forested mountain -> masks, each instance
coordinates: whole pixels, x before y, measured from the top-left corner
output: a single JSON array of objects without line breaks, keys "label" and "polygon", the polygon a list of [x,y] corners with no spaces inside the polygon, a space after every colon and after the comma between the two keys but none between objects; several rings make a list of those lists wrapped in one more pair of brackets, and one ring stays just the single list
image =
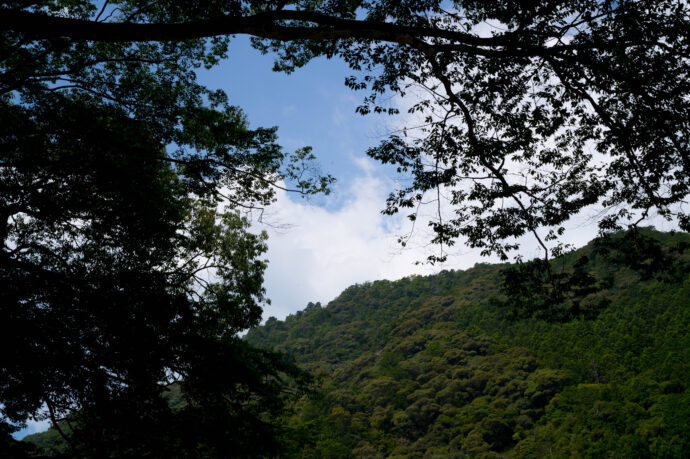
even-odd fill
[{"label": "forested mountain", "polygon": [[[272,420],[286,427],[282,457],[322,458],[380,457],[687,457],[690,445],[690,276],[662,276],[665,280],[623,267],[594,253],[591,244],[559,262],[571,267],[576,259],[587,256],[593,274],[612,277],[613,283],[606,289],[592,295],[611,301],[593,320],[579,318],[558,324],[536,319],[515,320],[509,307],[496,300],[505,265],[479,264],[466,271],[445,271],[429,277],[415,276],[395,281],[379,281],[351,286],[326,306],[316,303],[282,321],[272,318],[245,336],[250,344],[287,353],[315,377],[313,391],[298,402],[285,418]],[[58,451],[62,442],[53,430],[25,439],[42,447],[45,454]],[[648,232],[661,242],[664,251],[690,240],[687,234]],[[184,404],[177,386],[167,396],[172,407]],[[676,261],[688,262],[688,255],[674,255]]]},{"label": "forested mountain", "polygon": [[[380,281],[352,286],[326,306],[310,303],[306,309],[281,321],[272,318],[246,336],[251,344],[292,354],[301,366],[318,376],[315,393],[301,401],[284,424],[294,428],[294,450],[285,452],[290,457],[663,457],[683,457],[690,448],[690,277],[661,281],[617,266],[593,254],[589,245],[575,254],[589,256],[592,269],[601,275],[613,274],[614,283],[597,295],[611,302],[595,319],[552,323],[536,319],[516,320],[509,318],[509,310],[496,301],[502,266],[480,264],[466,271],[445,271],[430,277],[415,276],[392,282]],[[688,236],[654,233],[669,247]]]}]

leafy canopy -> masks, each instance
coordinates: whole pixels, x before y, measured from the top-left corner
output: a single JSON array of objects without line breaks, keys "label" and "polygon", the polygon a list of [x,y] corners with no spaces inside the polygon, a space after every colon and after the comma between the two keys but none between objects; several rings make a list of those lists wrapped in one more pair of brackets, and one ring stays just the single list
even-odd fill
[{"label": "leafy canopy", "polygon": [[[506,320],[508,311],[489,299],[496,294],[502,265],[481,264],[464,271],[444,271],[431,276],[413,276],[394,281],[383,280],[351,286],[326,305],[312,305],[282,320],[272,319],[248,332],[248,342],[294,355],[298,363],[321,377],[319,391],[297,406],[288,422],[304,432],[305,440],[295,457],[424,457],[683,457],[690,446],[690,389],[687,376],[690,372],[690,309],[690,275],[673,284],[656,281],[597,255],[592,243],[572,255],[567,263],[576,263],[580,256],[593,257],[594,271],[615,273],[614,281],[598,294],[609,299],[612,304],[594,319],[549,323],[538,319]],[[650,232],[646,234],[665,248],[690,239],[690,235]]]},{"label": "leafy canopy", "polygon": [[543,244],[546,256],[563,248],[546,244],[560,233],[562,224],[586,207],[597,203],[610,211],[600,219],[601,230],[619,229],[655,211],[687,228],[688,216],[676,207],[687,196],[688,5],[673,1],[545,1],[531,2],[335,1],[211,2],[202,7],[178,3],[116,2],[118,13],[105,18],[95,17],[95,8],[57,17],[54,8],[35,6],[5,10],[5,28],[33,37],[87,38],[99,42],[189,43],[176,41],[211,36],[216,47],[231,33],[254,34],[257,48],[278,52],[277,70],[291,71],[319,55],[338,56],[363,75],[345,80],[354,89],[370,89],[360,112],[396,112],[380,103],[380,94],[391,91],[402,94],[416,86],[429,94],[410,110],[423,113],[427,124],[415,138],[393,136],[369,152],[373,157],[395,164],[415,178],[410,186],[391,195],[386,212],[393,213],[422,202],[424,193],[441,189],[454,208],[434,225],[439,243],[448,244],[462,234],[472,244],[503,256],[516,247],[509,239],[531,232]]}]

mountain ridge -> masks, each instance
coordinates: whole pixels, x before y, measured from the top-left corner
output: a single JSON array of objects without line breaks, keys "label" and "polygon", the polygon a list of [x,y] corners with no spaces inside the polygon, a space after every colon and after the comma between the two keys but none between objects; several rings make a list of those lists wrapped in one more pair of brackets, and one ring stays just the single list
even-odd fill
[{"label": "mountain ridge", "polygon": [[[433,276],[414,276],[396,281],[376,281],[350,287],[325,307],[315,303],[282,321],[273,318],[247,334],[247,340],[255,346],[275,349],[293,356],[302,367],[321,377],[317,398],[305,399],[283,423],[302,432],[306,442],[285,455],[292,457],[532,457],[547,455],[586,457],[609,455],[625,457],[681,457],[690,445],[690,393],[688,389],[690,350],[690,277],[670,282],[644,278],[633,270],[612,265],[594,253],[592,243],[571,256],[569,263],[579,256],[590,256],[591,272],[614,276],[615,282],[597,295],[607,296],[611,303],[595,319],[553,323],[537,319],[509,320],[510,312],[490,300],[499,293],[500,271],[505,265],[480,264],[466,271],[445,271]],[[667,247],[688,237],[648,231]]]},{"label": "mountain ridge", "polygon": [[[244,337],[251,345],[283,351],[315,377],[314,390],[278,419],[266,419],[284,426],[284,457],[306,458],[393,457],[684,457],[690,446],[690,276],[659,276],[662,280],[611,263],[595,253],[593,243],[556,262],[571,266],[579,256],[589,257],[590,271],[600,277],[613,276],[614,282],[599,293],[610,301],[595,319],[552,323],[536,318],[515,320],[506,304],[491,300],[500,294],[501,270],[510,265],[479,264],[465,271],[446,271],[430,276],[412,276],[395,281],[376,281],[350,286],[326,306],[313,303],[282,321],[271,318]],[[672,251],[673,246],[690,241],[689,234],[670,234],[647,230],[673,258],[686,262],[688,257]],[[43,453],[59,452],[61,440],[53,429],[24,439],[40,446]],[[170,403],[183,403],[178,386]]]}]

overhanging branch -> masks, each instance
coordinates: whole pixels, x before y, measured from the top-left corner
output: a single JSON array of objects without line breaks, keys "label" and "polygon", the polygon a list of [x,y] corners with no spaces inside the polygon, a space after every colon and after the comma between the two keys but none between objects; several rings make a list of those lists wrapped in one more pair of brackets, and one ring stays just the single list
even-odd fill
[{"label": "overhanging branch", "polygon": [[[73,18],[67,18],[23,11],[4,10],[0,14],[0,29],[18,32],[37,38],[51,38],[58,37],[105,42],[129,42],[178,41],[224,35],[247,34],[263,38],[287,41],[304,39],[311,40],[330,40],[346,38],[359,38],[411,44],[414,39],[422,37],[445,39],[471,46],[494,46],[509,45],[509,33],[494,37],[479,37],[468,33],[444,29],[397,25],[383,22],[342,19],[314,12],[298,11],[280,11],[259,13],[249,16],[226,16],[215,19],[176,24],[158,23],[141,24],[135,23],[105,23]],[[276,23],[276,21],[302,21],[311,23],[316,26],[288,26]]]},{"label": "overhanging branch", "polygon": [[416,46],[423,40],[431,40],[426,45],[440,51],[453,51],[486,56],[529,56],[560,55],[574,50],[591,49],[619,49],[634,46],[649,46],[654,44],[643,38],[630,42],[612,41],[576,45],[566,44],[548,47],[543,44],[544,37],[532,40],[511,31],[489,37],[483,37],[463,31],[434,27],[412,26],[376,21],[339,18],[316,12],[287,10],[263,12],[248,16],[224,16],[208,20],[169,24],[161,23],[100,22],[82,19],[59,17],[33,12],[10,10],[0,10],[0,30],[16,32],[35,39],[63,38],[104,42],[134,42],[179,41],[237,34],[245,34],[267,39],[283,41],[309,40],[330,41],[341,39],[371,40]]}]

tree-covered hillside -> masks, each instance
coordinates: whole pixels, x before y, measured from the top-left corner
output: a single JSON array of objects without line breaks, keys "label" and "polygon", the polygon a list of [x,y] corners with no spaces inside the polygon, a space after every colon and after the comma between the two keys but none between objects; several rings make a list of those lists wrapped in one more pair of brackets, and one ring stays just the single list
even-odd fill
[{"label": "tree-covered hillside", "polygon": [[[282,421],[296,430],[293,451],[284,451],[289,457],[607,457],[683,457],[690,447],[690,276],[661,280],[622,268],[594,254],[588,245],[564,263],[571,263],[580,255],[589,256],[594,272],[602,277],[613,273],[614,284],[594,295],[611,301],[594,320],[578,319],[563,323],[510,319],[510,309],[496,301],[502,266],[481,264],[467,271],[445,271],[435,276],[406,278],[395,282],[379,281],[350,287],[325,307],[315,303],[282,322],[271,317],[265,325],[250,331],[246,338],[251,344],[292,354],[300,365],[319,376],[316,391],[296,406],[293,415]],[[687,239],[685,235],[655,234],[667,247]]]},{"label": "tree-covered hillside", "polygon": [[[445,271],[430,277],[415,276],[392,282],[380,281],[352,286],[326,306],[310,303],[307,308],[282,321],[272,318],[245,337],[253,345],[285,352],[316,377],[313,392],[299,401],[283,419],[266,419],[283,425],[281,458],[396,457],[686,457],[690,447],[690,276],[664,271],[650,274],[651,256],[642,255],[636,271],[616,265],[616,256],[605,259],[589,245],[559,262],[571,267],[584,256],[596,277],[614,279],[607,289],[591,294],[610,303],[595,319],[554,323],[536,319],[515,320],[512,308],[500,300],[500,287],[507,265],[480,264],[467,271]],[[55,430],[25,438],[45,454],[58,454],[64,445]],[[669,257],[673,247],[690,240],[689,235],[649,232]],[[166,396],[171,407],[182,406],[179,386],[173,386]],[[687,264],[687,257],[675,254],[673,260]]]}]

